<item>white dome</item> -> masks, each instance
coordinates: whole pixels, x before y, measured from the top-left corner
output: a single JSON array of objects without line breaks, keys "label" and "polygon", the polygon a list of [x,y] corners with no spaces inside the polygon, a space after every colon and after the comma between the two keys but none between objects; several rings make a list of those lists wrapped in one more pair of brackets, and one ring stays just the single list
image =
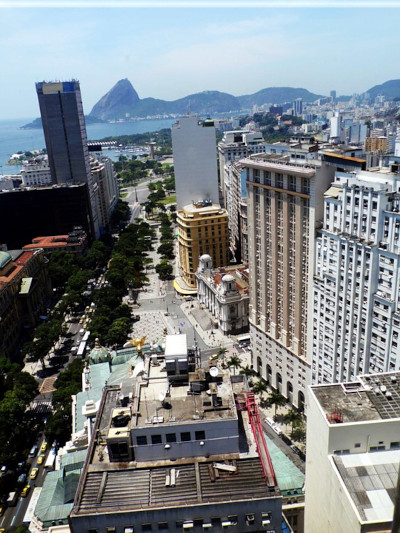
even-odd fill
[{"label": "white dome", "polygon": [[227,274],[223,276],[222,279],[223,282],[227,282],[226,283],[235,281],[235,279],[232,275],[228,274]]},{"label": "white dome", "polygon": [[200,258],[200,260],[204,262],[211,261],[211,256],[207,254],[203,254]]}]

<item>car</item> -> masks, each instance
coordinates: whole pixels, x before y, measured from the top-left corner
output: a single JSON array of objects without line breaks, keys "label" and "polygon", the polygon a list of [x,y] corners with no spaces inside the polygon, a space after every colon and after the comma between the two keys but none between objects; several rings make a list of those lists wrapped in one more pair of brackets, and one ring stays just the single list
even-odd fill
[{"label": "car", "polygon": [[[0,505],[0,517],[4,515],[6,509],[6,505],[5,504],[1,504],[3,505]],[[5,531],[4,528],[3,531]]]},{"label": "car", "polygon": [[45,459],[45,455],[44,454],[40,454],[37,460],[37,465],[42,465]]},{"label": "car", "polygon": [[41,453],[42,453],[46,452],[48,444],[46,441],[43,441],[43,442],[40,449]]},{"label": "car", "polygon": [[36,466],[35,468],[33,468],[31,472],[29,477],[30,477],[31,480],[37,479],[36,478],[38,474],[39,470]]},{"label": "car", "polygon": [[21,493],[21,497],[25,498],[26,497],[27,497],[30,491],[31,487],[30,485],[26,485],[22,490]]},{"label": "car", "polygon": [[31,448],[29,455],[29,457],[33,458],[34,457],[37,455],[38,451],[38,447],[39,446],[35,445]]},{"label": "car", "polygon": [[27,474],[25,473],[23,473],[19,475],[17,479],[17,483],[20,485],[22,485],[26,482]]},{"label": "car", "polygon": [[3,465],[0,470],[0,477],[2,477],[7,473],[8,469],[9,468],[5,465]]}]

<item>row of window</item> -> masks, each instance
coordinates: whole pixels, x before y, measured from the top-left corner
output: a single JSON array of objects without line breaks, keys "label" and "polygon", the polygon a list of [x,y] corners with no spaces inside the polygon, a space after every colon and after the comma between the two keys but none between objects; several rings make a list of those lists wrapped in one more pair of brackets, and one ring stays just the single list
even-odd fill
[{"label": "row of window", "polygon": [[[227,529],[231,526],[236,526],[238,522],[238,515],[229,515],[223,518],[217,517],[209,519],[201,519],[185,520],[176,521],[176,530],[192,530],[193,528],[200,527],[204,529],[220,528]],[[134,533],[134,531],[148,532],[151,531],[169,531],[169,526],[168,522],[158,522],[157,524],[147,523],[141,524],[141,527],[125,526],[123,529],[123,533]],[[272,512],[263,512],[261,515],[262,526],[266,526],[270,524],[272,519]],[[255,514],[249,513],[244,516],[246,525],[250,526],[254,524],[256,520]],[[106,533],[117,533],[117,528],[113,527],[106,527]],[[88,529],[88,533],[99,533],[99,530],[95,528]]]},{"label": "row of window", "polygon": [[176,433],[168,433],[164,435],[166,441],[163,441],[163,435],[159,434],[154,434],[150,436],[149,443],[146,435],[138,436],[136,438],[136,445],[158,444],[167,443],[184,442],[188,442],[193,440],[200,441],[206,439],[205,431],[200,430],[194,432],[194,440],[192,436],[191,432],[181,432],[179,436],[180,436],[180,440],[178,442],[178,437]]}]

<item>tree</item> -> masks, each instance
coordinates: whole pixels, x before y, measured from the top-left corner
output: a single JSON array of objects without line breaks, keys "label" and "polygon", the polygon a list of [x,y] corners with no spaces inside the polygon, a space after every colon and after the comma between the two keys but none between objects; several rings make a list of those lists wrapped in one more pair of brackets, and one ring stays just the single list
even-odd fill
[{"label": "tree", "polygon": [[159,264],[157,264],[155,268],[156,272],[159,276],[160,280],[165,280],[169,279],[173,271],[172,265],[170,265],[167,261],[163,259]]},{"label": "tree", "polygon": [[248,365],[247,364],[244,368],[243,366],[239,372],[239,374],[243,375],[248,379],[251,377],[255,376],[256,374],[255,370],[253,369]]},{"label": "tree", "polygon": [[283,416],[283,420],[286,425],[290,424],[292,433],[293,433],[295,426],[296,426],[300,425],[302,421],[302,417],[300,413],[299,412],[295,410],[289,409],[285,415]]},{"label": "tree", "polygon": [[229,351],[225,348],[220,347],[217,352],[216,354],[218,358],[218,359],[222,359],[224,365],[225,363],[225,357],[228,352]]},{"label": "tree", "polygon": [[158,253],[166,258],[171,260],[175,257],[174,252],[174,247],[172,243],[167,242],[160,245],[157,250]]},{"label": "tree", "polygon": [[229,367],[233,367],[234,371],[234,376],[236,373],[236,369],[240,368],[240,364],[241,362],[239,357],[235,354],[233,354],[227,361],[228,368]]},{"label": "tree", "polygon": [[257,380],[254,384],[253,388],[253,392],[256,394],[260,394],[262,397],[262,394],[268,390],[267,385],[265,381],[261,379],[262,380]]},{"label": "tree", "polygon": [[285,405],[287,401],[285,397],[278,391],[276,390],[272,390],[274,391],[271,391],[269,396],[267,400],[267,404],[270,406],[274,405],[275,409],[275,413],[274,416],[276,417],[277,412],[277,408]]}]

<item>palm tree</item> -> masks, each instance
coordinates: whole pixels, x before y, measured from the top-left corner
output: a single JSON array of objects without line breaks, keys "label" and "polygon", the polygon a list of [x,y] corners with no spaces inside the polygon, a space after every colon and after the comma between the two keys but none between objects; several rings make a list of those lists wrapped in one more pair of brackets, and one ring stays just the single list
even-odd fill
[{"label": "palm tree", "polygon": [[234,376],[236,372],[236,371],[240,366],[241,360],[240,362],[240,358],[237,355],[233,354],[227,361],[227,365],[234,368]]},{"label": "palm tree", "polygon": [[254,384],[253,388],[253,392],[256,394],[260,394],[262,397],[262,394],[268,390],[267,385],[265,381],[261,379],[262,380],[257,380]]},{"label": "palm tree", "polygon": [[294,428],[294,427],[299,425],[300,424],[302,420],[302,416],[301,415],[298,411],[291,409],[290,408],[284,416],[283,415],[283,420],[286,425],[291,424],[291,429],[293,434]]},{"label": "palm tree", "polygon": [[222,358],[222,361],[224,365],[225,363],[225,356],[228,352],[229,351],[225,348],[220,347],[217,352],[216,354],[218,359]]},{"label": "palm tree", "polygon": [[276,417],[277,412],[277,408],[285,405],[287,401],[285,397],[277,390],[270,391],[270,395],[267,401],[270,406],[274,405],[275,409],[275,412],[274,417]]},{"label": "palm tree", "polygon": [[239,373],[239,374],[244,375],[248,380],[248,378],[256,375],[256,372],[248,365],[244,366],[246,367],[242,367]]}]

